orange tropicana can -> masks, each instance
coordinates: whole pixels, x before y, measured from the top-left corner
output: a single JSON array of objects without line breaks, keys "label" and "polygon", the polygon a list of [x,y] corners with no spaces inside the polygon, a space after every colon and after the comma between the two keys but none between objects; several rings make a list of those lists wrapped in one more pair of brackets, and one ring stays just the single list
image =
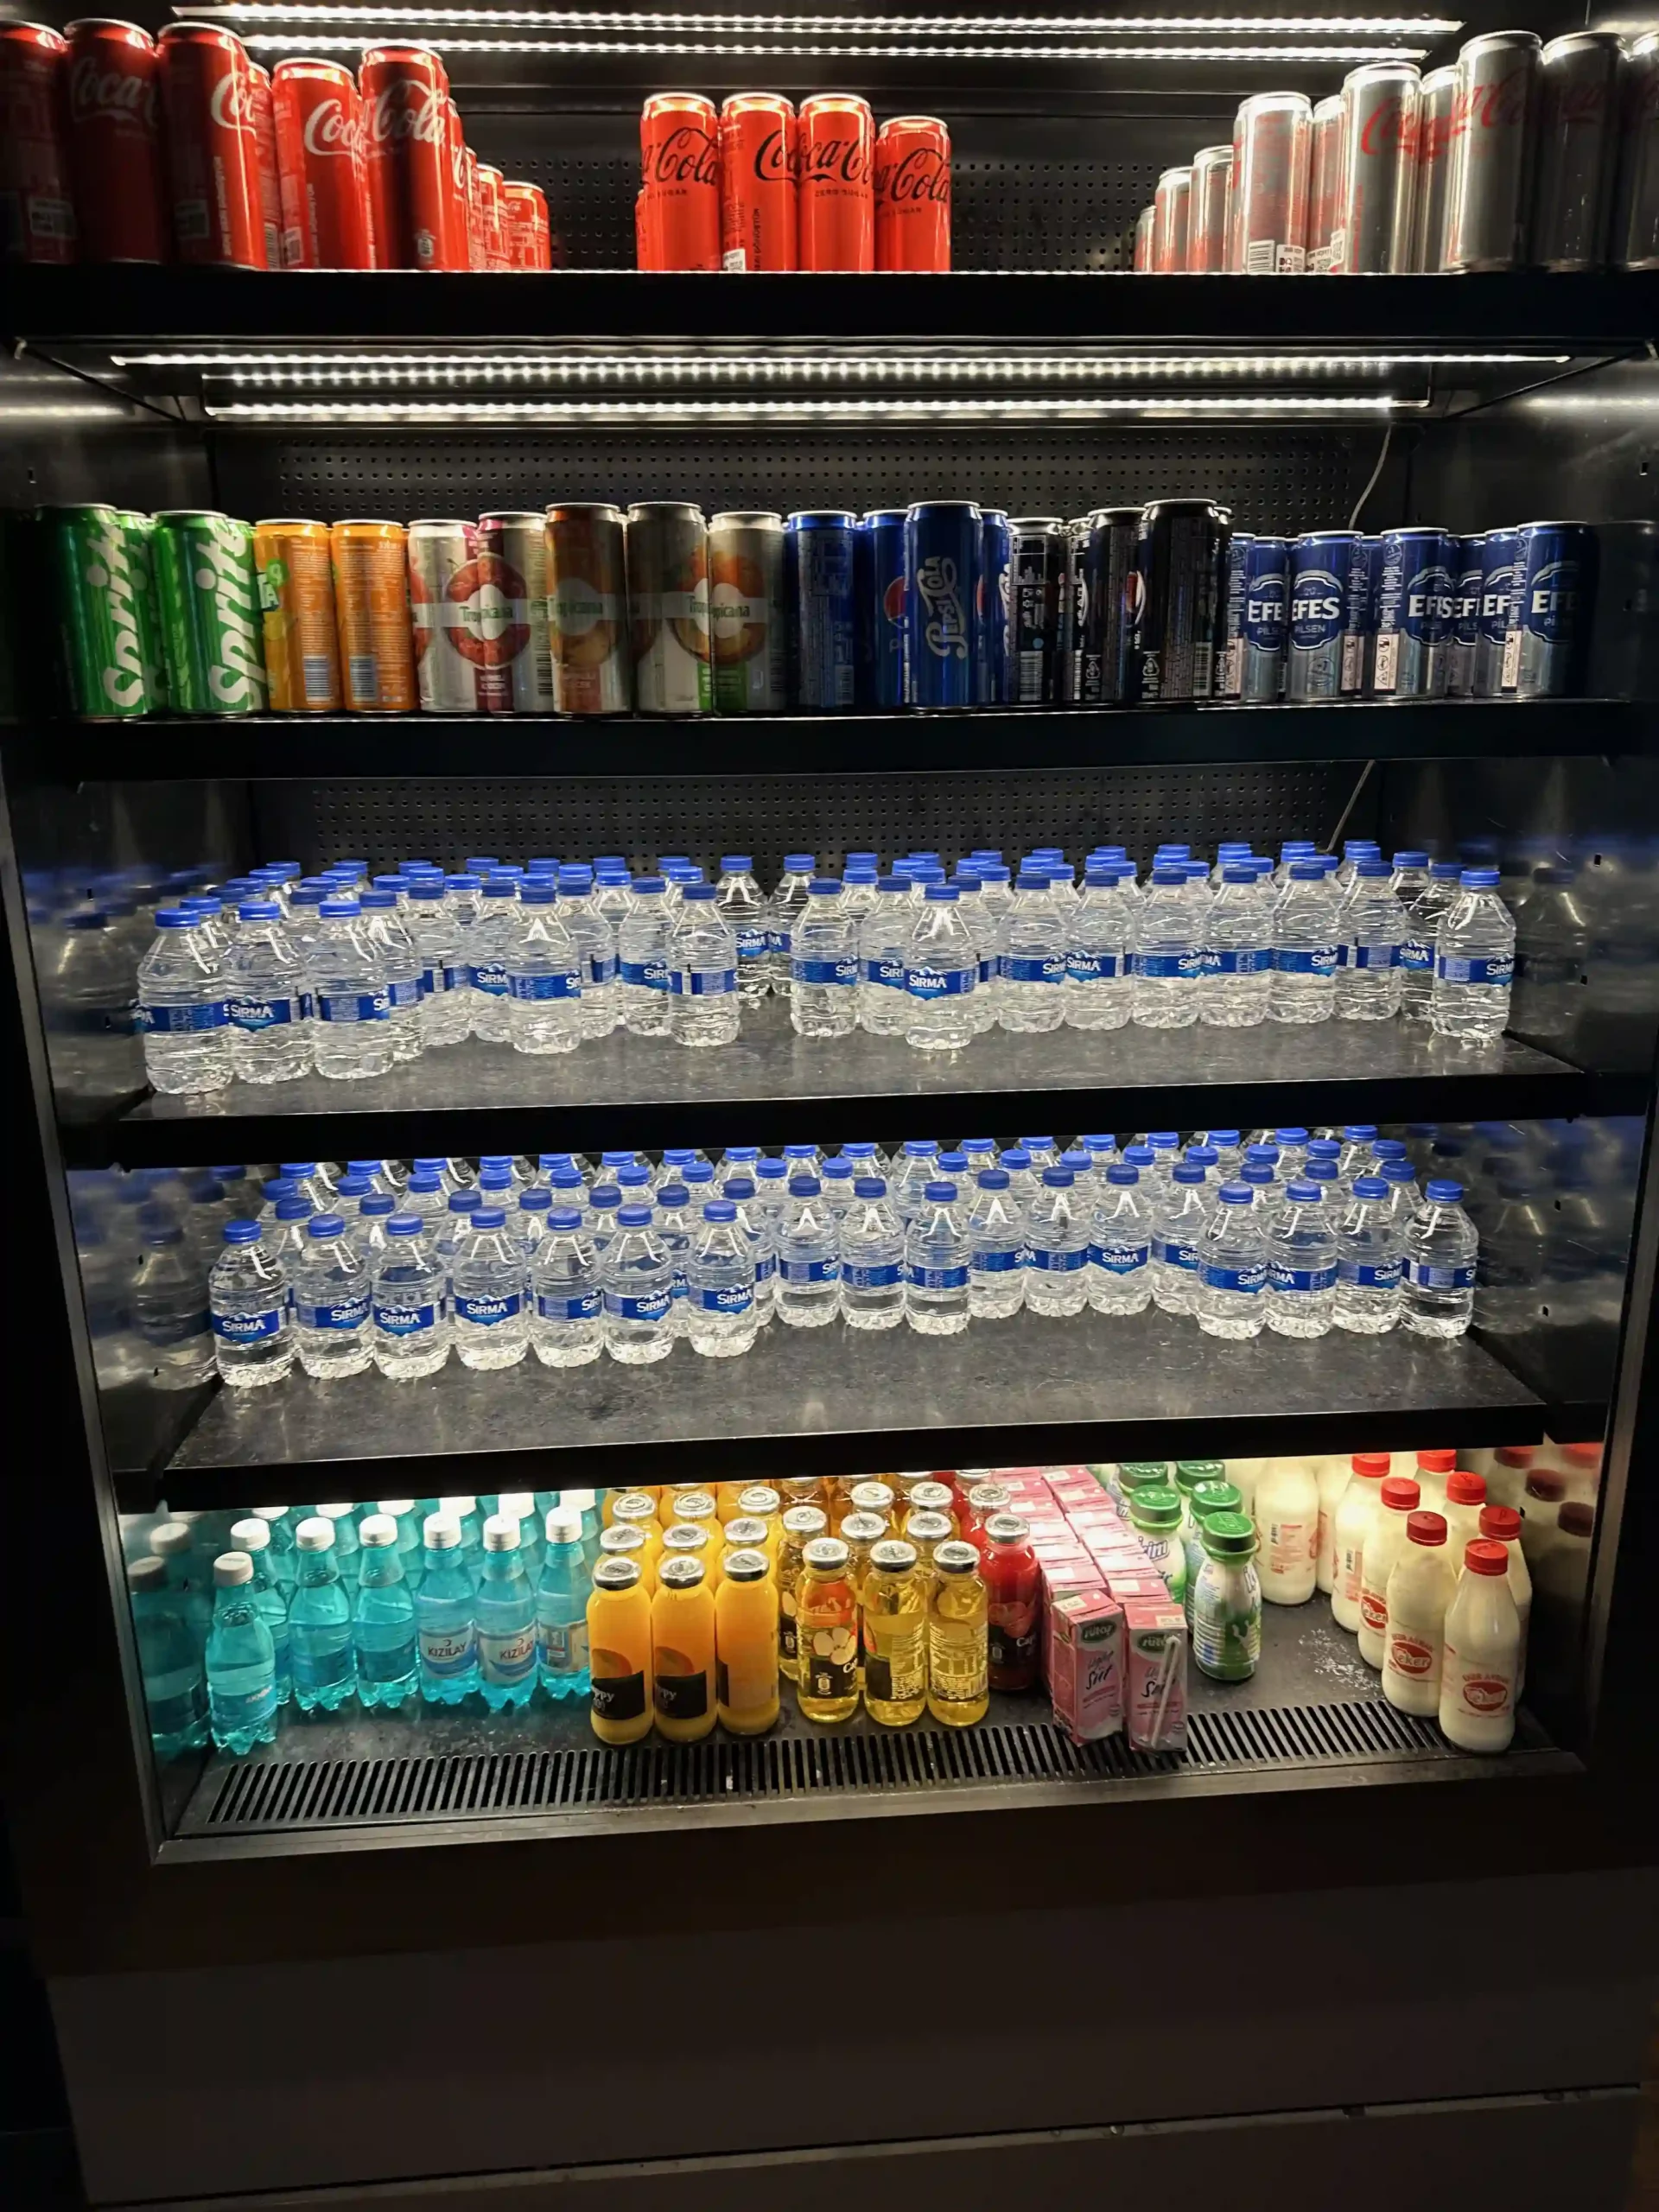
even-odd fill
[{"label": "orange tropicana can", "polygon": [[392,521],[352,519],[334,524],[331,533],[341,666],[346,709],[362,712],[410,712],[416,704],[404,526]]},{"label": "orange tropicana can", "polygon": [[259,589],[270,708],[277,713],[315,714],[340,711],[341,693],[328,525],[313,520],[282,518],[257,521],[253,526],[254,556]]}]

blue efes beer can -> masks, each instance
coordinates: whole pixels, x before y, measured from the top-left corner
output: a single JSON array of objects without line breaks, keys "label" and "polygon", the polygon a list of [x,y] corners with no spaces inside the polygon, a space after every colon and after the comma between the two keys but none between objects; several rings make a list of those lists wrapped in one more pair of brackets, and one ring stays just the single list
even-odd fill
[{"label": "blue efes beer can", "polygon": [[904,705],[904,634],[905,615],[904,552],[906,509],[894,508],[868,512],[861,520],[855,545],[859,704],[868,711],[896,710]]},{"label": "blue efes beer can", "polygon": [[906,512],[905,545],[906,690],[909,705],[925,708],[964,708],[976,703],[977,676],[973,621],[982,515],[977,505],[965,500],[914,503]]},{"label": "blue efes beer can", "polygon": [[1421,700],[1443,696],[1446,690],[1453,593],[1453,564],[1457,557],[1456,540],[1442,530],[1422,526],[1387,532],[1382,537],[1377,598],[1377,624],[1372,689],[1376,696]]},{"label": "blue efes beer can", "polygon": [[1577,522],[1537,522],[1522,526],[1517,564],[1512,683],[1505,683],[1521,698],[1559,696],[1580,690],[1583,652],[1589,633],[1595,583],[1597,537],[1592,526]]},{"label": "blue efes beer can", "polygon": [[1277,701],[1284,684],[1289,594],[1289,547],[1284,537],[1254,535],[1246,563],[1241,628],[1241,697],[1245,702],[1264,703]]},{"label": "blue efes beer can", "polygon": [[1012,541],[1008,516],[1003,509],[982,509],[982,530],[975,598],[977,696],[982,704],[1004,704],[1011,699],[1009,648]]},{"label": "blue efes beer can", "polygon": [[1458,537],[1454,541],[1456,556],[1453,565],[1453,601],[1449,639],[1447,696],[1463,697],[1473,694],[1478,646],[1484,539],[1480,535]]},{"label": "blue efes beer can", "polygon": [[1370,695],[1376,630],[1377,590],[1382,563],[1382,537],[1361,536],[1351,548],[1346,577],[1340,683],[1341,696],[1359,697]]},{"label": "blue efes beer can", "polygon": [[1496,698],[1514,687],[1512,677],[1506,687],[1504,671],[1510,633],[1515,626],[1515,601],[1519,582],[1522,532],[1517,528],[1486,531],[1483,540],[1481,579],[1472,696]]},{"label": "blue efes beer can", "polygon": [[1341,696],[1351,571],[1363,539],[1354,531],[1304,533],[1290,548],[1289,595],[1285,691],[1287,700],[1302,702],[1332,700]]},{"label": "blue efes beer can", "polygon": [[785,527],[785,569],[791,705],[810,709],[851,709],[855,701],[857,631],[855,593],[856,518],[847,511],[812,511],[790,514]]},{"label": "blue efes beer can", "polygon": [[1235,701],[1242,696],[1244,607],[1251,549],[1255,542],[1253,533],[1235,531],[1229,541],[1222,582],[1221,635],[1217,661],[1217,696]]}]

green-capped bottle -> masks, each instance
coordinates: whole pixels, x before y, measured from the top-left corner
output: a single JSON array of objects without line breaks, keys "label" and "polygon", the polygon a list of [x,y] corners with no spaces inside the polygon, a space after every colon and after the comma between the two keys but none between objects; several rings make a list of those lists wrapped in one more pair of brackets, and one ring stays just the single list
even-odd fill
[{"label": "green-capped bottle", "polygon": [[1148,1557],[1165,1580],[1172,1602],[1179,1605],[1184,1601],[1186,1577],[1185,1556],[1181,1539],[1184,1510],[1179,1495],[1173,1486],[1147,1484],[1136,1487],[1126,1498],[1129,1519]]},{"label": "green-capped bottle", "polygon": [[1217,1512],[1205,1518],[1202,1527],[1203,1559],[1194,1591],[1192,1618],[1192,1655],[1201,1672],[1216,1680],[1230,1682],[1249,1679],[1260,1661],[1262,1599],[1255,1564],[1256,1537],[1253,1522],[1242,1513]]},{"label": "green-capped bottle", "polygon": [[81,721],[130,720],[149,712],[157,702],[147,670],[140,598],[142,584],[135,571],[130,539],[117,509],[102,504],[44,506],[39,514],[45,559],[51,578],[61,677],[67,710]]},{"label": "green-capped bottle", "polygon": [[1202,1526],[1212,1514],[1223,1512],[1242,1513],[1242,1495],[1236,1485],[1220,1478],[1196,1481],[1185,1495],[1182,1540],[1186,1567],[1185,1610],[1191,1624],[1197,1576],[1203,1560]]},{"label": "green-capped bottle", "polygon": [[170,511],[157,514],[152,550],[167,679],[173,709],[182,714],[224,718],[257,712],[266,703],[267,685],[263,652],[263,623],[251,524],[211,511]]}]

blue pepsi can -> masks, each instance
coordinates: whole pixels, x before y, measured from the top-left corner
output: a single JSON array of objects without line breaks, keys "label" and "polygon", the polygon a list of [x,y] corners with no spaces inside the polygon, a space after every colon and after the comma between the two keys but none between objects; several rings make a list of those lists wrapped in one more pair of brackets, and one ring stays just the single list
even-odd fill
[{"label": "blue pepsi can", "polygon": [[1284,684],[1289,592],[1289,549],[1285,538],[1255,534],[1252,539],[1246,563],[1241,631],[1241,697],[1245,702],[1263,703],[1277,701]]},{"label": "blue pepsi can", "polygon": [[1518,698],[1560,696],[1581,688],[1581,666],[1591,624],[1596,575],[1597,536],[1592,525],[1573,522],[1535,522],[1522,527],[1519,561],[1513,690]]},{"label": "blue pepsi can", "polygon": [[855,595],[856,518],[847,511],[814,511],[790,514],[785,527],[785,569],[791,705],[818,710],[852,709],[855,701],[857,631]]},{"label": "blue pepsi can", "polygon": [[855,547],[860,706],[869,711],[896,710],[904,705],[904,638],[905,608],[904,563],[905,509],[896,508],[868,512],[860,523]]},{"label": "blue pepsi can", "polygon": [[907,703],[921,708],[964,708],[976,703],[977,677],[973,623],[982,526],[982,510],[970,501],[934,501],[916,503],[907,509],[905,541],[906,688]]},{"label": "blue pepsi can", "polygon": [[1011,615],[1012,535],[1007,511],[987,507],[982,511],[982,530],[975,598],[977,695],[982,704],[1003,704],[1010,700],[1009,632]]},{"label": "blue pepsi can", "polygon": [[1457,541],[1443,530],[1421,526],[1383,533],[1377,597],[1377,625],[1372,688],[1376,696],[1421,700],[1444,696],[1446,683]]},{"label": "blue pepsi can", "polygon": [[1217,696],[1236,700],[1242,696],[1244,607],[1253,533],[1235,531],[1229,542],[1223,575],[1220,647],[1217,661]]},{"label": "blue pepsi can", "polygon": [[1340,686],[1343,697],[1361,697],[1370,690],[1376,630],[1377,595],[1382,562],[1382,537],[1361,536],[1351,549],[1346,578]]},{"label": "blue pepsi can", "polygon": [[1502,529],[1485,532],[1482,550],[1482,571],[1472,695],[1481,697],[1498,697],[1514,685],[1513,675],[1504,680],[1510,633],[1516,627],[1516,597],[1521,577],[1522,532],[1518,529]]},{"label": "blue pepsi can", "polygon": [[1356,531],[1307,532],[1294,541],[1290,551],[1286,691],[1287,700],[1304,702],[1337,699],[1340,696],[1350,575],[1356,551],[1363,543]]},{"label": "blue pepsi can", "polygon": [[1453,600],[1448,653],[1447,696],[1462,697],[1471,696],[1474,688],[1484,559],[1484,537],[1478,535],[1459,537],[1454,541],[1456,557],[1453,565]]}]

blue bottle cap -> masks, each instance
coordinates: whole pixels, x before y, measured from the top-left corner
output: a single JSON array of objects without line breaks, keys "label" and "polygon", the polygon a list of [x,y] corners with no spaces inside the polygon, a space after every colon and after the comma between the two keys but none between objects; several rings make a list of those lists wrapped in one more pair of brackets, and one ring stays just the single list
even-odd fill
[{"label": "blue bottle cap", "polygon": [[558,893],[553,882],[545,877],[527,879],[518,895],[520,904],[538,907],[553,906],[557,903]]},{"label": "blue bottle cap", "polygon": [[728,855],[721,857],[721,866],[723,872],[737,874],[746,874],[752,872],[753,865],[752,856],[745,855]]},{"label": "blue bottle cap", "polygon": [[721,1198],[707,1201],[702,1210],[703,1218],[709,1223],[733,1223],[736,1217],[736,1206],[734,1201]]},{"label": "blue bottle cap", "polygon": [[879,1200],[887,1195],[887,1185],[885,1179],[876,1176],[859,1176],[854,1182],[854,1194],[858,1199],[868,1201]]},{"label": "blue bottle cap", "polygon": [[1245,1159],[1247,1163],[1272,1166],[1276,1165],[1281,1156],[1281,1147],[1272,1143],[1255,1143],[1246,1147]]},{"label": "blue bottle cap", "polygon": [[968,1155],[959,1149],[939,1152],[937,1162],[938,1170],[945,1177],[954,1179],[967,1172],[969,1165]]},{"label": "blue bottle cap", "polygon": [[622,1202],[622,1192],[613,1184],[595,1185],[589,1195],[588,1205],[603,1210],[615,1207],[620,1208]]},{"label": "blue bottle cap", "polygon": [[1426,851],[1405,850],[1395,852],[1393,857],[1393,866],[1395,870],[1408,868],[1426,868],[1429,864],[1429,858]]},{"label": "blue bottle cap", "polygon": [[1067,1189],[1073,1187],[1075,1178],[1071,1169],[1058,1165],[1043,1170],[1042,1179],[1045,1187]]},{"label": "blue bottle cap", "polygon": [[666,888],[666,879],[660,875],[647,875],[634,878],[632,887],[634,894],[641,896],[653,896],[664,893]]},{"label": "blue bottle cap", "polygon": [[1173,1180],[1191,1186],[1202,1185],[1205,1179],[1206,1171],[1203,1165],[1183,1161],[1173,1170]]},{"label": "blue bottle cap", "polygon": [[928,1182],[925,1186],[924,1197],[930,1204],[953,1204],[957,1198],[957,1186],[953,1182],[940,1180]]},{"label": "blue bottle cap", "polygon": [[1414,1168],[1408,1160],[1389,1158],[1383,1162],[1381,1172],[1382,1178],[1388,1181],[1398,1183],[1414,1179]]},{"label": "blue bottle cap", "polygon": [[1461,887],[1465,890],[1484,890],[1496,888],[1499,880],[1499,869],[1491,867],[1464,868],[1460,875]]},{"label": "blue bottle cap", "polygon": [[245,1219],[238,1219],[226,1224],[222,1234],[224,1242],[232,1244],[248,1244],[258,1240],[262,1233],[259,1222]]},{"label": "blue bottle cap", "polygon": [[1459,1204],[1464,1194],[1464,1185],[1452,1179],[1437,1179],[1427,1183],[1426,1196],[1430,1203],[1447,1205]]},{"label": "blue bottle cap", "polygon": [[810,874],[816,867],[816,859],[812,854],[790,853],[785,855],[784,862],[785,873]]},{"label": "blue bottle cap", "polygon": [[614,1179],[620,1188],[624,1191],[649,1187],[652,1173],[647,1166],[631,1162],[617,1168],[614,1174]]},{"label": "blue bottle cap", "polygon": [[[276,920],[281,918],[282,908],[276,901],[261,900],[248,900],[239,905],[237,911],[239,919],[245,921]],[[94,920],[102,922],[102,915],[90,915],[78,918],[83,925]]]},{"label": "blue bottle cap", "polygon": [[312,1214],[313,1209],[310,1200],[299,1194],[279,1200],[276,1209],[276,1217],[280,1222],[306,1219]]},{"label": "blue bottle cap", "polygon": [[550,1231],[575,1231],[581,1227],[581,1215],[577,1210],[567,1207],[561,1207],[550,1210],[548,1226]]},{"label": "blue bottle cap", "polygon": [[359,1206],[359,1216],[376,1217],[390,1215],[393,1211],[395,1201],[390,1193],[371,1192],[363,1198]]},{"label": "blue bottle cap", "polygon": [[529,1189],[521,1193],[518,1201],[520,1211],[537,1211],[550,1208],[551,1204],[551,1193],[550,1190],[537,1186]]},{"label": "blue bottle cap", "polygon": [[1316,1158],[1329,1158],[1334,1160],[1339,1154],[1342,1147],[1336,1139],[1315,1138],[1308,1141],[1306,1148],[1310,1156]]},{"label": "blue bottle cap", "polygon": [[652,1217],[652,1207],[643,1205],[632,1205],[620,1208],[618,1217],[619,1226],[624,1229],[639,1228],[649,1225]]},{"label": "blue bottle cap", "polygon": [[517,879],[496,873],[485,880],[482,888],[483,896],[487,899],[514,899],[518,896],[519,887]]},{"label": "blue bottle cap", "polygon": [[336,1195],[341,1198],[360,1199],[372,1193],[373,1186],[371,1176],[362,1173],[353,1173],[342,1178],[336,1188]]},{"label": "blue bottle cap", "polygon": [[448,1210],[453,1212],[467,1212],[478,1208],[482,1203],[481,1195],[476,1188],[468,1187],[453,1192],[449,1198]]},{"label": "blue bottle cap", "polygon": [[725,1186],[727,1195],[738,1204],[752,1200],[756,1196],[754,1181],[750,1176],[734,1176],[729,1177]]},{"label": "blue bottle cap", "polygon": [[1297,1204],[1313,1204],[1323,1203],[1324,1187],[1317,1182],[1311,1183],[1300,1179],[1287,1186],[1287,1196],[1289,1201]]},{"label": "blue bottle cap", "polygon": [[1356,1198],[1372,1200],[1386,1198],[1388,1185],[1381,1176],[1365,1176],[1356,1179],[1353,1187]]},{"label": "blue bottle cap", "polygon": [[1290,871],[1291,879],[1296,882],[1318,882],[1323,880],[1325,872],[1321,863],[1315,860],[1299,860],[1292,864]]},{"label": "blue bottle cap", "polygon": [[389,1236],[407,1237],[417,1235],[423,1227],[421,1217],[411,1215],[395,1215],[387,1222],[386,1230]]},{"label": "blue bottle cap", "polygon": [[1430,872],[1431,880],[1438,882],[1455,882],[1459,880],[1463,872],[1459,862],[1435,861],[1430,863]]},{"label": "blue bottle cap", "polygon": [[178,906],[156,909],[153,918],[157,928],[171,930],[188,928],[195,925],[199,918],[195,913],[186,908]]},{"label": "blue bottle cap", "polygon": [[313,1216],[308,1224],[308,1233],[311,1237],[325,1239],[343,1235],[345,1225],[343,1218],[338,1214],[328,1213]]},{"label": "blue bottle cap", "polygon": [[439,1192],[442,1187],[441,1176],[435,1169],[412,1172],[408,1186],[410,1194],[430,1195]]},{"label": "blue bottle cap", "polygon": [[995,1192],[1006,1192],[1009,1187],[1009,1176],[1004,1169],[995,1167],[981,1170],[976,1178],[977,1188]]},{"label": "blue bottle cap", "polygon": [[1249,1205],[1253,1202],[1254,1192],[1250,1185],[1240,1183],[1225,1185],[1219,1193],[1222,1203],[1233,1205]]},{"label": "blue bottle cap", "polygon": [[717,887],[702,882],[689,882],[683,887],[683,896],[687,903],[714,902],[717,894]]},{"label": "blue bottle cap", "polygon": [[1218,1151],[1213,1146],[1193,1144],[1187,1147],[1185,1156],[1185,1164],[1207,1169],[1218,1164]]},{"label": "blue bottle cap", "polygon": [[656,1195],[656,1205],[659,1210],[674,1210],[685,1206],[690,1202],[690,1194],[683,1184],[678,1181],[663,1183]]},{"label": "blue bottle cap", "polygon": [[925,903],[956,903],[960,898],[959,887],[954,883],[928,882],[924,890]]},{"label": "blue bottle cap", "polygon": [[504,1227],[505,1217],[504,1210],[494,1207],[480,1207],[474,1215],[473,1224],[475,1230],[481,1231],[497,1230]]},{"label": "blue bottle cap", "polygon": [[1031,1154],[1021,1146],[1014,1146],[1004,1151],[1001,1156],[1001,1166],[1010,1173],[1028,1171],[1032,1166]]},{"label": "blue bottle cap", "polygon": [[838,1181],[853,1178],[855,1172],[855,1162],[843,1156],[836,1156],[823,1161],[817,1171],[820,1179],[827,1178]]},{"label": "blue bottle cap", "polygon": [[1378,857],[1368,855],[1357,861],[1355,873],[1358,878],[1365,880],[1387,880],[1392,873],[1389,864]]},{"label": "blue bottle cap", "polygon": [[340,898],[326,898],[320,901],[318,910],[320,919],[335,918],[346,919],[358,918],[361,911],[359,903],[356,899]]},{"label": "blue bottle cap", "polygon": [[773,1181],[784,1179],[788,1176],[788,1164],[780,1159],[762,1158],[756,1162],[756,1174],[760,1179]]},{"label": "blue bottle cap", "polygon": [[800,1174],[791,1177],[788,1182],[789,1196],[798,1198],[807,1198],[821,1196],[822,1185],[817,1175]]},{"label": "blue bottle cap", "polygon": [[436,879],[423,877],[410,880],[408,894],[411,901],[430,903],[441,900],[444,894],[444,886]]}]

